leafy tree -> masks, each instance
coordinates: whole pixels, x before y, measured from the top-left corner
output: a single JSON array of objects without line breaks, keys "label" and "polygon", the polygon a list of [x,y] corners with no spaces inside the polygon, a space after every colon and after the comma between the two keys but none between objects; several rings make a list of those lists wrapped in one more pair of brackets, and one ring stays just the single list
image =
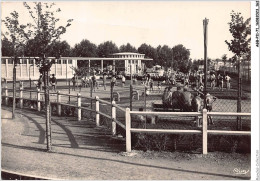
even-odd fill
[{"label": "leafy tree", "polygon": [[145,58],[151,58],[154,60],[152,61],[146,61],[145,64],[147,67],[148,68],[152,68],[153,65],[156,65],[157,59],[158,61],[158,57],[157,50],[155,48],[150,45],[148,45],[144,43],[145,44],[143,44],[138,48],[138,52],[142,54],[145,54]]},{"label": "leafy tree", "polygon": [[160,45],[157,48],[158,60],[157,58],[156,64],[158,64],[165,67],[169,67],[171,66],[172,58],[172,52],[171,48],[170,48],[166,45],[165,44],[162,48]]},{"label": "leafy tree", "polygon": [[28,23],[29,30],[27,31],[26,35],[36,47],[35,47],[39,58],[35,58],[36,64],[39,68],[40,73],[42,73],[44,78],[44,88],[45,98],[46,120],[46,130],[47,146],[47,150],[50,151],[51,149],[51,135],[50,112],[50,108],[49,85],[49,72],[51,67],[55,60],[51,61],[47,59],[46,55],[48,55],[48,47],[53,43],[58,40],[59,40],[60,36],[66,32],[66,28],[71,25],[72,19],[67,20],[67,24],[64,26],[58,26],[59,19],[54,17],[57,15],[55,14],[61,12],[60,8],[55,9],[55,3],[49,3],[35,2],[33,7],[26,3],[28,2],[23,3],[27,9],[31,17],[32,17],[33,23]]},{"label": "leafy tree", "polygon": [[188,70],[190,66],[189,59],[190,61],[190,51],[183,46],[183,45],[180,44],[175,46],[172,49],[173,59],[174,69],[179,69],[181,71],[186,71],[184,72],[185,74]]},{"label": "leafy tree", "polygon": [[108,57],[109,55],[114,53],[118,53],[119,51],[118,47],[111,41],[106,41],[106,42],[99,44],[97,48],[97,53],[99,57]]},{"label": "leafy tree", "polygon": [[121,45],[119,49],[120,52],[130,52],[137,53],[137,52],[136,48],[129,43],[126,44],[128,45]]},{"label": "leafy tree", "polygon": [[13,51],[14,53],[13,46],[12,42],[10,42],[5,36],[1,41],[1,48],[2,56],[11,56],[9,57],[13,56]]},{"label": "leafy tree", "polygon": [[[26,36],[24,32],[26,27],[25,25],[20,24],[18,18],[20,17],[19,16],[18,12],[14,11],[9,14],[11,15],[10,17],[8,16],[3,20],[2,21],[5,25],[8,31],[4,34],[3,34],[7,41],[12,42],[12,48],[10,47],[13,52],[12,54],[14,63],[13,72],[13,102],[12,117],[15,118],[15,112],[16,88],[16,66],[18,62],[18,57],[20,50],[24,48],[24,45],[26,41],[27,40],[23,38]],[[9,37],[9,41],[8,39]]]},{"label": "leafy tree", "polygon": [[228,61],[227,54],[225,54],[221,57],[224,64],[224,74],[225,76],[226,67],[227,59]]},{"label": "leafy tree", "polygon": [[47,56],[53,57],[57,57],[61,56],[66,57],[70,56],[71,52],[71,49],[69,44],[65,41],[55,41],[53,42],[48,46],[47,51]]},{"label": "leafy tree", "polygon": [[83,40],[78,44],[76,44],[72,50],[72,56],[79,57],[97,57],[97,46],[89,41],[90,40],[83,39],[85,40]]},{"label": "leafy tree", "polygon": [[[237,108],[237,112],[241,112],[241,102],[242,88],[241,84],[240,63],[240,59],[242,55],[246,55],[250,51],[251,31],[251,18],[248,19],[244,21],[244,19],[241,15],[241,13],[237,13],[233,11],[232,11],[230,15],[231,17],[231,21],[227,24],[229,24],[229,30],[233,37],[233,39],[229,43],[226,39],[225,41],[228,46],[229,50],[231,51],[237,56],[238,60],[238,91]],[[242,121],[241,123],[241,118],[237,117],[237,123],[238,129],[241,129]]]},{"label": "leafy tree", "polygon": [[154,62],[157,62],[158,57],[157,50],[150,45],[148,45],[144,43],[145,44],[143,44],[138,48],[138,52],[142,54],[145,54],[145,58],[151,58],[154,60],[152,61],[147,61],[146,64],[147,67],[150,68],[157,63]]},{"label": "leafy tree", "polygon": [[240,57],[244,54],[247,54],[250,50],[251,43],[250,45],[251,37],[251,18],[248,19],[244,21],[244,19],[241,15],[241,13],[235,13],[233,10],[230,15],[231,15],[231,22],[228,23],[230,28],[229,29],[229,30],[232,35],[234,39],[229,42],[226,39],[225,41],[228,46],[229,50],[233,52],[236,56]]}]

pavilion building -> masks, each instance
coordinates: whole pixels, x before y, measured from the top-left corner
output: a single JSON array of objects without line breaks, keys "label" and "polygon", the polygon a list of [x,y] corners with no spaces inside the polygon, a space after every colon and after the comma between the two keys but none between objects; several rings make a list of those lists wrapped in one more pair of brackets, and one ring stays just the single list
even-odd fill
[{"label": "pavilion building", "polygon": [[[121,53],[116,53],[112,54],[107,57],[62,57],[55,60],[55,64],[52,65],[51,69],[50,74],[55,74],[57,79],[69,79],[73,77],[74,73],[73,67],[77,68],[80,67],[85,67],[89,72],[93,68],[98,69],[102,72],[106,70],[110,66],[114,72],[123,72],[127,75],[134,74],[142,74],[144,69],[145,62],[153,60],[149,58],[145,58],[145,54],[134,53],[130,52],[123,52]],[[38,68],[35,63],[34,57],[19,57],[19,61],[16,67],[16,76],[17,80],[28,80],[30,79],[34,80],[38,79],[40,74]],[[8,80],[13,80],[13,70],[14,62],[12,57],[1,57],[1,78],[4,78]],[[55,57],[48,57],[48,59],[55,59]]]}]

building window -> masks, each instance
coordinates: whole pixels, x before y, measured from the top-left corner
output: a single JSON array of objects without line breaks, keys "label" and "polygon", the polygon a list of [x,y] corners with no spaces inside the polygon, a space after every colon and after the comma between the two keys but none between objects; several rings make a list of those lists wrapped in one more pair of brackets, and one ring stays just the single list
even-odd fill
[{"label": "building window", "polygon": [[57,64],[61,64],[61,60],[59,60],[61,59],[57,60]]},{"label": "building window", "polygon": [[13,64],[13,59],[8,59],[8,64]]},{"label": "building window", "polygon": [[35,59],[29,59],[29,64],[33,64],[34,60]]},{"label": "building window", "polygon": [[22,64],[27,64],[27,59],[21,59],[20,62],[21,60]]},{"label": "building window", "polygon": [[63,64],[66,64],[67,60],[63,60]]},{"label": "building window", "polygon": [[128,60],[128,63],[131,64],[131,60]]},{"label": "building window", "polygon": [[68,64],[72,64],[72,60],[68,60]]},{"label": "building window", "polygon": [[1,59],[1,64],[5,64],[6,63],[6,59]]}]

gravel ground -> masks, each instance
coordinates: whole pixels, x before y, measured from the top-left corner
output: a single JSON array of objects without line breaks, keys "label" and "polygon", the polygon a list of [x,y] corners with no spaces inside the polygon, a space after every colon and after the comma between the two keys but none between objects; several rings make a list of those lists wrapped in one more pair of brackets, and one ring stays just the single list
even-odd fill
[{"label": "gravel ground", "polygon": [[58,117],[52,117],[52,138],[53,150],[50,154],[46,152],[45,128],[45,121],[43,115],[30,111],[17,109],[16,119],[11,119],[11,108],[2,107],[1,111],[2,125],[2,160],[1,165],[3,169],[36,176],[47,177],[55,179],[63,179],[78,180],[82,179],[95,180],[128,180],[133,179],[146,180],[211,180],[250,179],[250,154],[233,154],[214,152],[204,156],[200,154],[190,154],[178,152],[148,152],[134,151],[130,154],[125,154],[125,144],[124,140],[112,138],[109,130],[103,127],[96,128],[93,122],[89,121],[76,121],[72,118]]}]

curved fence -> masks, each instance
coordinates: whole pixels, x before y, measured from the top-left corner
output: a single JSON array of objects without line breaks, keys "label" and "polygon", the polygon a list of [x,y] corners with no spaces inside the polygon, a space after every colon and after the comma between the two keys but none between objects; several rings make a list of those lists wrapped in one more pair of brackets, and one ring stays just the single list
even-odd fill
[{"label": "curved fence", "polygon": [[[156,133],[179,134],[201,134],[203,142],[203,154],[207,154],[207,145],[208,141],[207,136],[208,134],[229,135],[250,135],[251,131],[246,131],[208,130],[208,116],[218,116],[241,117],[247,117],[246,122],[250,122],[251,113],[211,112],[207,112],[205,109],[200,112],[152,112],[132,111],[128,108],[123,108],[114,101],[112,102],[100,99],[97,95],[96,97],[83,96],[79,93],[76,95],[60,93],[59,91],[56,92],[51,92],[50,95],[51,113],[60,116],[70,116],[77,117],[78,121],[86,119],[96,121],[96,126],[105,125],[111,129],[111,133],[113,136],[120,134],[126,138],[126,151],[131,152],[131,132],[138,133],[147,133],[152,134]],[[202,121],[202,127],[195,129],[162,129],[157,128],[155,129],[146,129],[134,128],[131,126],[134,120],[133,118],[131,124],[131,114],[140,115],[147,115],[156,119],[160,117],[170,116],[171,118],[176,117],[180,118],[183,117],[201,117]],[[43,112],[45,108],[44,105],[45,99],[44,92],[37,90],[38,91],[30,90],[24,90],[22,87],[16,91],[16,106],[22,108],[28,108]],[[13,90],[6,87],[2,89],[2,104],[9,105],[13,105]],[[155,122],[150,123],[155,125]],[[142,121],[141,119],[136,121]]]}]

